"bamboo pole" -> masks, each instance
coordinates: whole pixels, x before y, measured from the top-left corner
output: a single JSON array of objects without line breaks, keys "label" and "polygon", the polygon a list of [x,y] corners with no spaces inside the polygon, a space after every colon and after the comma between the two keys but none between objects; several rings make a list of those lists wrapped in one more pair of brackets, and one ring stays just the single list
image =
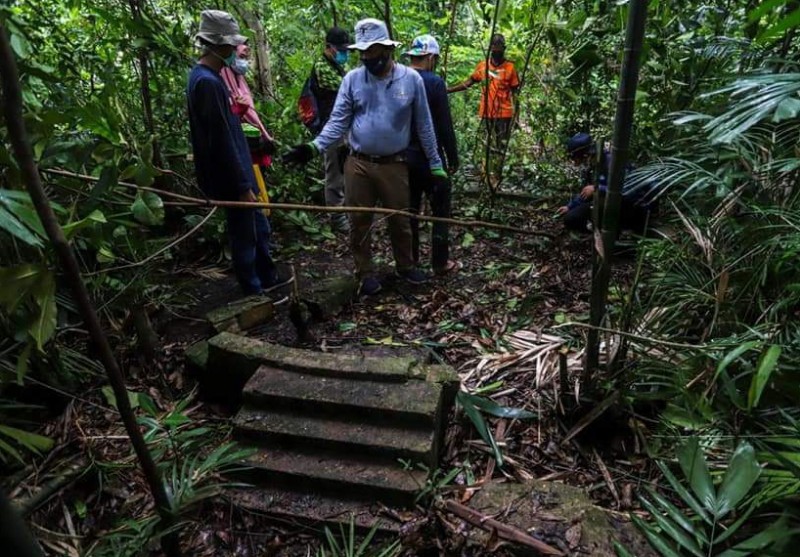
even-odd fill
[{"label": "bamboo pole", "polygon": [[489,104],[489,88],[490,84],[489,61],[491,57],[491,50],[492,40],[496,32],[501,0],[495,0],[490,36],[485,58],[483,92],[482,90],[484,111],[483,121],[486,126],[485,167],[486,171],[484,176],[486,185],[488,185],[490,194],[490,199],[493,206],[496,191],[491,182],[491,148],[494,137],[496,131],[490,122],[492,118],[487,117],[491,110]]},{"label": "bamboo pole", "polygon": [[161,520],[163,550],[169,557],[180,557],[180,550],[177,533],[173,529],[175,521],[170,502],[155,463],[138,426],[130,403],[122,374],[107,338],[102,328],[81,276],[77,260],[58,222],[44,190],[27,134],[23,118],[23,106],[18,71],[5,26],[0,23],[0,77],[4,98],[4,113],[9,139],[32,201],[46,233],[61,263],[65,277],[72,291],[77,306],[105,369],[116,399],[118,410],[149,487]]},{"label": "bamboo pole", "polygon": [[[224,201],[198,198],[151,187],[147,187],[125,182],[118,182],[118,185],[129,188],[152,192],[162,196],[177,199],[190,206],[241,208],[268,208],[272,210],[304,211],[328,213],[366,213],[405,216],[428,222],[442,222],[458,226],[473,228],[486,228],[519,234],[539,236],[553,238],[553,234],[542,231],[525,229],[518,227],[491,222],[472,219],[468,220],[420,215],[406,211],[389,209],[380,207],[358,207],[342,206],[334,207],[287,203]],[[97,182],[100,178],[57,169],[42,169],[41,172],[90,182]]]},{"label": "bamboo pole", "polygon": [[[598,258],[597,272],[593,277],[591,288],[591,299],[597,298],[598,303],[591,306],[590,323],[595,327],[600,327],[604,323],[611,270],[611,257],[619,230],[619,221],[622,198],[622,189],[628,157],[634,117],[635,98],[639,75],[640,56],[644,38],[648,0],[631,0],[628,5],[628,16],[625,42],[612,145],[608,185],[602,217],[602,229],[594,232],[596,239],[594,249]],[[588,379],[598,366],[599,344],[599,336],[591,334],[587,349],[587,359],[583,377]],[[600,204],[600,199],[596,196],[595,205]]]}]

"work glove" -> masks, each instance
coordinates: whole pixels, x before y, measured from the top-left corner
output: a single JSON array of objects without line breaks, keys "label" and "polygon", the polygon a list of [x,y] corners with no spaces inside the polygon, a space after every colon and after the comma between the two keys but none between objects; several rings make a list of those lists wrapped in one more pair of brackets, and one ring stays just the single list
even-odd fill
[{"label": "work glove", "polygon": [[263,154],[268,155],[272,155],[277,151],[276,146],[273,141],[262,136],[260,143],[260,149]]},{"label": "work glove", "polygon": [[432,181],[432,185],[433,193],[438,194],[446,191],[450,186],[450,181],[448,176],[445,170],[441,168],[437,169],[431,169]]},{"label": "work glove", "polygon": [[282,156],[282,163],[295,166],[301,166],[306,164],[312,160],[316,153],[316,147],[310,143],[299,144],[292,147],[291,150],[286,153]]}]

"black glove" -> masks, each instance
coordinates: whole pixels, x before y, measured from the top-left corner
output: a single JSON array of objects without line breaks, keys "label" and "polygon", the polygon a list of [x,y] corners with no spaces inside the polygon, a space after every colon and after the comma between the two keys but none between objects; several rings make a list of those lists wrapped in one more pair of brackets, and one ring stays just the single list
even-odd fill
[{"label": "black glove", "polygon": [[432,178],[432,189],[434,194],[438,196],[447,192],[451,185],[450,180],[445,171],[439,169],[431,172]]},{"label": "black glove", "polygon": [[274,142],[262,136],[260,147],[261,152],[266,155],[273,155],[276,151],[276,146]]},{"label": "black glove", "polygon": [[310,143],[296,145],[289,151],[282,156],[282,162],[289,165],[300,166],[306,164],[314,158],[316,148]]}]

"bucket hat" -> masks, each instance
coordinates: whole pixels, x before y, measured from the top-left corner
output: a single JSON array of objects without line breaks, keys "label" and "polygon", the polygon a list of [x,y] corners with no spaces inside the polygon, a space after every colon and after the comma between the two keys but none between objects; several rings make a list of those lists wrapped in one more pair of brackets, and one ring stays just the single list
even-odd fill
[{"label": "bucket hat", "polygon": [[423,56],[431,54],[436,55],[440,55],[440,48],[438,43],[432,35],[427,34],[416,37],[412,42],[410,50],[406,51],[406,54],[410,56]]},{"label": "bucket hat", "polygon": [[363,51],[375,44],[387,46],[399,46],[401,43],[390,39],[387,28],[384,22],[373,18],[368,18],[359,21],[355,27],[355,38],[356,42],[348,47],[349,49]]},{"label": "bucket hat", "polygon": [[204,10],[201,14],[201,18],[198,32],[195,36],[195,39],[214,45],[225,45],[238,46],[246,42],[247,38],[240,34],[240,29],[238,24],[230,13],[218,10]]},{"label": "bucket hat", "polygon": [[596,150],[593,140],[590,134],[583,132],[581,132],[574,135],[567,141],[566,147],[570,157],[576,157],[581,156],[586,153],[593,154]]}]

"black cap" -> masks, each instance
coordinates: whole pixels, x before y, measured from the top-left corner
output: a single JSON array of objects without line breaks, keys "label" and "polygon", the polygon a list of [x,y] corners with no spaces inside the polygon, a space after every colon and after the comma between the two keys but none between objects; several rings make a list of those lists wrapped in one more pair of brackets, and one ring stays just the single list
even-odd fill
[{"label": "black cap", "polygon": [[344,47],[348,46],[351,42],[348,33],[344,29],[337,27],[331,27],[327,32],[325,40],[326,40],[326,43],[332,45],[336,47]]},{"label": "black cap", "polygon": [[496,46],[503,47],[503,49],[506,45],[505,42],[505,38],[503,34],[498,33],[493,35],[490,44],[492,46]]},{"label": "black cap", "polygon": [[596,150],[593,140],[590,134],[583,132],[573,135],[567,142],[567,150],[570,157],[575,158],[582,156],[585,154],[593,154]]}]

